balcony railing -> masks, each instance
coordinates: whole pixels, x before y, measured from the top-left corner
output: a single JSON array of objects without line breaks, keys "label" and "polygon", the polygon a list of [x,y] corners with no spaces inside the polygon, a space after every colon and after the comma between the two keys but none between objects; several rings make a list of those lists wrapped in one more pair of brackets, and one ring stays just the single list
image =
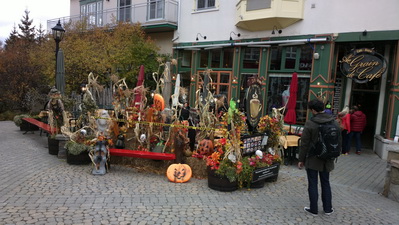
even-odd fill
[{"label": "balcony railing", "polygon": [[150,28],[153,26],[158,28],[164,25],[170,29],[174,30],[177,29],[178,19],[178,2],[173,0],[159,0],[153,2],[138,4],[117,8],[94,12],[92,13],[59,18],[50,20],[47,21],[47,29],[49,30],[57,24],[58,20],[63,24],[69,23],[84,22],[90,26],[96,26],[101,27],[107,25],[114,25],[121,21],[135,23],[139,23],[146,28]]}]

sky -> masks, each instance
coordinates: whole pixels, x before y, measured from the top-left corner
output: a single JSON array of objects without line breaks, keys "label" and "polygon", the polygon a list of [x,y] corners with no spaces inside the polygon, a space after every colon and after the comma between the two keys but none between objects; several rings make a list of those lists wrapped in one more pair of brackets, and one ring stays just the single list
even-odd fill
[{"label": "sky", "polygon": [[70,16],[70,0],[5,0],[0,0],[0,40],[4,43],[5,39],[8,38],[13,29],[14,25],[18,30],[18,24],[21,24],[21,20],[25,14],[26,8],[29,12],[30,10],[29,17],[32,21],[33,18],[33,24],[37,29],[41,23],[44,30],[51,30],[51,27],[47,29],[47,20],[58,19],[56,18],[66,17]]}]

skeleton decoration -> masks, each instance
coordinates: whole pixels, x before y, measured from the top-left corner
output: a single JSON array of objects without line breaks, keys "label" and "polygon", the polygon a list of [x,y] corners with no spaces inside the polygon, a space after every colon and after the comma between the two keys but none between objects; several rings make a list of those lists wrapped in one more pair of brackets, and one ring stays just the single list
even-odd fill
[{"label": "skeleton decoration", "polygon": [[91,158],[93,163],[94,163],[95,167],[92,172],[93,175],[103,175],[107,172],[106,165],[108,157],[108,150],[106,145],[106,141],[97,141],[97,142],[94,148],[93,153]]}]

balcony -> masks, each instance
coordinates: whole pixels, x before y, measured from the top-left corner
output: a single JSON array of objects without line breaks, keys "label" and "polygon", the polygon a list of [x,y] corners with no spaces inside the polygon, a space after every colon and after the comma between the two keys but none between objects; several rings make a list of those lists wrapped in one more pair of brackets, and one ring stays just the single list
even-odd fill
[{"label": "balcony", "polygon": [[304,4],[304,0],[240,0],[236,6],[236,26],[243,29],[251,31],[255,31],[272,30],[275,25],[279,29],[285,28],[303,19]]},{"label": "balcony", "polygon": [[121,21],[135,23],[140,23],[147,33],[151,33],[156,32],[173,31],[177,29],[178,19],[178,2],[173,0],[161,0],[153,2],[131,5],[119,8],[110,9],[86,14],[59,18],[46,21],[48,30],[56,25],[60,18],[62,24],[68,23],[84,22],[89,25],[87,26],[100,27],[107,25],[114,25]]}]

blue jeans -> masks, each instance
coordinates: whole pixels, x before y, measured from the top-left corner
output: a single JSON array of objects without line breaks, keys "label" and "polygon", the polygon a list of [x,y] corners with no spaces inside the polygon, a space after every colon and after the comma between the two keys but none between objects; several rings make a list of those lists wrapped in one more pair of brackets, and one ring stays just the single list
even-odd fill
[{"label": "blue jeans", "polygon": [[351,131],[349,134],[349,149],[350,149],[352,141],[352,137],[354,136],[355,137],[356,147],[356,152],[360,152],[361,150],[361,132],[355,132]]},{"label": "blue jeans", "polygon": [[308,191],[310,203],[310,211],[314,213],[318,213],[318,176],[320,177],[321,189],[322,194],[321,194],[324,212],[331,212],[332,210],[332,196],[330,184],[329,179],[329,172],[313,170],[311,169],[306,169],[308,181]]}]

